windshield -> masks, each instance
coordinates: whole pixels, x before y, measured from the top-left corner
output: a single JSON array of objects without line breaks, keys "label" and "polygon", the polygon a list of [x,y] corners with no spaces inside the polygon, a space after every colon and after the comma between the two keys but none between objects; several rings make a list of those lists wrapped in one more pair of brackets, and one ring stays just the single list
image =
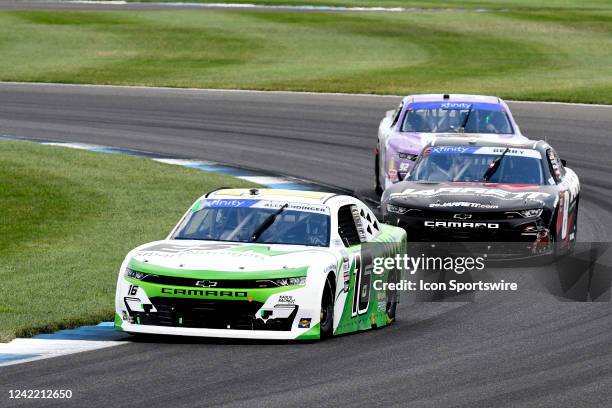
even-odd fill
[{"label": "windshield", "polygon": [[422,154],[421,158],[410,175],[409,180],[416,181],[443,182],[482,182],[487,173],[489,166],[507,150],[497,169],[485,180],[490,183],[517,184],[544,184],[544,178],[541,160],[541,155],[537,150],[499,147],[453,146],[428,147]]},{"label": "windshield", "polygon": [[[229,199],[205,199],[198,202],[192,211],[181,224],[172,238],[176,239],[226,241],[233,242],[250,242],[315,246],[321,246],[325,247],[329,245],[330,218],[328,207],[319,205],[294,203],[289,203],[261,200]],[[267,219],[273,222],[262,231],[260,227]],[[268,218],[277,212],[277,217]],[[278,211],[284,206],[283,211]]]},{"label": "windshield", "polygon": [[410,106],[404,117],[401,130],[403,132],[446,133],[451,132],[503,134],[513,134],[513,129],[507,114],[496,104],[446,103],[421,103]]}]

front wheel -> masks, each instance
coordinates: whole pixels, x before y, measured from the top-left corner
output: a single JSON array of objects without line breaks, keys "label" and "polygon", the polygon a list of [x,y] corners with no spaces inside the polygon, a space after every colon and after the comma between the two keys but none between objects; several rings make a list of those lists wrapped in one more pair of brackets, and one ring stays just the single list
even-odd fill
[{"label": "front wheel", "polygon": [[331,283],[329,279],[326,279],[325,286],[323,294],[321,303],[320,322],[320,335],[321,339],[328,338],[333,335],[333,318],[334,312],[333,297],[334,297]]},{"label": "front wheel", "polygon": [[375,156],[375,190],[378,195],[382,195],[383,191],[383,189],[380,183],[380,174],[379,151],[377,148]]}]

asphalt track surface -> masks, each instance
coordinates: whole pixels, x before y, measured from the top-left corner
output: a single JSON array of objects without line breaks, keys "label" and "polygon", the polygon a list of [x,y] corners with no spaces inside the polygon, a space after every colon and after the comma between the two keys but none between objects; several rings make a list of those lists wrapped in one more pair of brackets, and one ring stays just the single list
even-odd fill
[{"label": "asphalt track surface", "polygon": [[[328,406],[493,407],[575,407],[612,406],[612,313],[610,301],[582,303],[562,301],[538,289],[515,295],[484,295],[471,302],[401,303],[396,324],[387,328],[341,337],[318,343],[297,344],[195,339],[155,338],[106,349],[0,368],[0,406],[102,406],[159,407],[224,406]],[[260,169],[366,192],[373,186],[372,154],[379,118],[398,103],[398,97],[299,94],[11,84],[0,84],[0,133],[50,139],[101,144],[214,161]],[[533,139],[546,138],[582,179],[578,238],[582,241],[612,241],[612,189],[610,154],[612,147],[612,107],[515,102],[510,105],[524,133]],[[8,389],[72,389],[75,396],[69,402],[8,400]],[[537,285],[526,277],[523,283]]]}]

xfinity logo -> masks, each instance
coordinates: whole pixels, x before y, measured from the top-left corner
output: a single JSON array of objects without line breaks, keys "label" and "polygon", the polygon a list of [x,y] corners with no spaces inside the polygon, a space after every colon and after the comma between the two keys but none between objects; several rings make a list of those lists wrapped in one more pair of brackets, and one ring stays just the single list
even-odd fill
[{"label": "xfinity logo", "polygon": [[213,287],[217,286],[217,282],[213,281],[205,280],[200,280],[202,281],[197,281],[195,284],[195,286],[206,287]]},{"label": "xfinity logo", "polygon": [[443,109],[469,109],[471,108],[471,104],[467,103],[455,102],[446,102],[448,103],[443,103],[439,106]]},{"label": "xfinity logo", "polygon": [[425,221],[424,224],[427,227],[434,228],[438,227],[447,228],[471,228],[475,229],[480,228],[495,229],[499,229],[499,223],[475,222],[470,222],[448,221]]},{"label": "xfinity logo", "polygon": [[464,220],[467,219],[471,219],[472,217],[472,215],[471,214],[459,213],[458,214],[454,214],[453,218],[458,219]]},{"label": "xfinity logo", "polygon": [[461,146],[441,146],[437,147],[433,147],[430,152],[430,153],[434,154],[439,153],[464,153],[470,149],[469,147]]}]

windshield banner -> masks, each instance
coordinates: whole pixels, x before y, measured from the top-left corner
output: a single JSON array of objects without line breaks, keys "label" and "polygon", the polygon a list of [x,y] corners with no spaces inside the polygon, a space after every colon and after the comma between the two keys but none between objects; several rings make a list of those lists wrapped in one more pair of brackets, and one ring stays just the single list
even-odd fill
[{"label": "windshield banner", "polygon": [[[438,146],[429,148],[424,153],[424,155],[464,154],[493,155],[499,155],[503,154],[507,147],[498,147],[488,146],[484,147],[470,146]],[[532,158],[541,159],[542,157],[539,151],[531,149],[510,148],[506,154],[506,156],[528,157]]]},{"label": "windshield banner", "polygon": [[[278,209],[287,203],[282,201],[261,200],[251,199],[203,199],[199,208],[199,210],[207,208],[207,209],[216,208],[250,208],[273,209]],[[294,203],[289,203],[285,211],[295,211],[324,214],[329,215],[330,213],[329,208],[326,206],[317,204],[301,203],[292,202]]]},{"label": "windshield banner", "polygon": [[453,102],[442,101],[440,102],[427,102],[413,103],[408,106],[408,110],[429,109],[461,110],[469,110],[502,111],[502,106],[497,104],[483,103]]}]

